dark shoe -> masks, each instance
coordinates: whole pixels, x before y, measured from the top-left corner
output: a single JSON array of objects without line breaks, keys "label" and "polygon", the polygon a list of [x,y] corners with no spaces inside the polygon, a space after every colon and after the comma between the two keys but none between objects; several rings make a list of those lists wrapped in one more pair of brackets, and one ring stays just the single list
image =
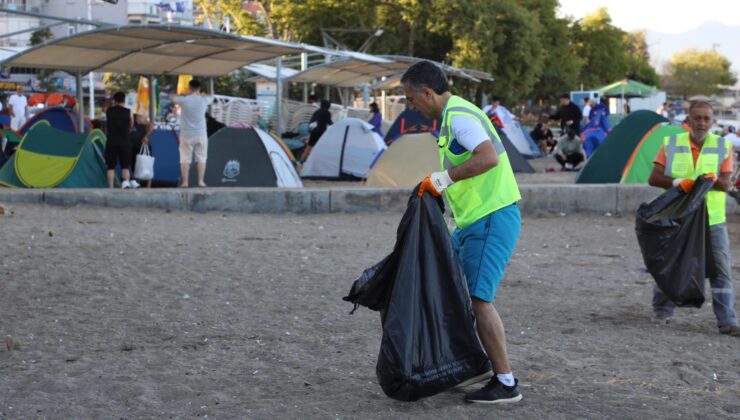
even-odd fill
[{"label": "dark shoe", "polygon": [[673,315],[663,314],[654,314],[652,318],[653,322],[659,324],[668,324],[672,321]]},{"label": "dark shoe", "polygon": [[461,388],[475,384],[490,379],[493,375],[492,369],[488,371],[466,380],[455,386],[455,388]]},{"label": "dark shoe", "polygon": [[729,325],[725,326],[719,327],[719,333],[729,335],[735,337],[740,337],[740,326],[734,325]]},{"label": "dark shoe", "polygon": [[498,404],[513,403],[520,401],[522,396],[517,389],[518,380],[515,380],[515,385],[511,387],[506,386],[500,382],[495,375],[489,382],[489,383],[480,390],[467,394],[465,398],[467,402],[476,403]]}]

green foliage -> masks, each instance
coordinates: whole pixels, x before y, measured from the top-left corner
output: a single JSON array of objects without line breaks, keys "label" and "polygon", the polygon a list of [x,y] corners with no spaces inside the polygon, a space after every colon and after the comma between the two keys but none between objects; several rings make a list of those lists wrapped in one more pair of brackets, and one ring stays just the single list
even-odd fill
[{"label": "green foliage", "polygon": [[586,61],[578,81],[588,88],[596,87],[625,78],[627,67],[627,60],[624,52],[626,48],[624,40],[625,34],[622,30],[612,25],[606,8],[601,7],[592,14],[588,15],[581,21],[573,24],[573,37],[576,54]]},{"label": "green foliage", "polygon": [[542,73],[536,82],[530,96],[536,99],[554,100],[562,93],[579,88],[579,78],[586,61],[578,56],[572,40],[572,32],[570,19],[556,17],[557,0],[519,0],[520,4],[529,10],[535,12],[542,26],[540,38],[544,48],[542,53],[543,65]]},{"label": "green foliage", "polygon": [[104,79],[106,90],[112,92],[116,92],[120,91],[125,92],[132,90],[136,91],[138,87],[139,75],[119,73],[106,73]]},{"label": "green foliage", "polygon": [[718,93],[722,90],[722,86],[733,85],[737,82],[737,76],[730,70],[731,64],[726,57],[714,50],[704,51],[696,49],[687,49],[674,54],[666,69],[667,73],[666,87],[670,93],[679,95],[686,99],[691,96],[699,94],[710,95]]},{"label": "green foliage", "polygon": [[29,41],[32,46],[38,45],[48,40],[53,39],[53,34],[49,28],[45,28],[32,32],[31,36]]},{"label": "green foliage", "polygon": [[[50,69],[41,69],[37,71],[36,76],[39,81],[40,90],[47,92],[53,92],[56,90],[56,86],[54,74],[57,71]],[[30,44],[33,46],[41,44],[49,40],[53,39],[53,35],[49,27],[32,32],[30,39]]]},{"label": "green foliage", "polygon": [[[199,19],[223,25],[225,15],[229,17],[233,33],[263,35],[324,46],[321,29],[381,29],[385,32],[367,51],[373,54],[411,55],[489,72],[497,79],[493,83],[475,84],[459,80],[454,81],[453,91],[469,97],[472,92],[498,94],[509,104],[522,98],[553,99],[562,93],[582,87],[590,89],[628,77],[652,85],[659,85],[658,76],[650,64],[644,33],[627,33],[613,25],[606,9],[601,8],[578,22],[556,16],[558,0],[269,0],[261,2],[268,17],[258,21],[245,12],[240,0],[195,0],[202,13]],[[359,48],[370,35],[366,32],[333,32],[329,34],[338,42],[353,50]],[[237,78],[224,79],[216,85],[228,90],[240,89],[241,83]]]},{"label": "green foliage", "polygon": [[646,37],[646,31],[636,31],[625,34],[626,54],[626,65],[627,63],[626,77],[649,85],[659,87],[660,85],[660,78],[655,69],[649,63],[650,59]]},{"label": "green foliage", "polygon": [[211,27],[217,30],[225,27],[228,18],[231,33],[246,35],[255,35],[262,36],[271,34],[270,22],[259,22],[243,10],[242,6],[243,0],[194,0],[194,7],[198,8],[201,12],[196,19],[196,23],[203,24],[207,27]]}]

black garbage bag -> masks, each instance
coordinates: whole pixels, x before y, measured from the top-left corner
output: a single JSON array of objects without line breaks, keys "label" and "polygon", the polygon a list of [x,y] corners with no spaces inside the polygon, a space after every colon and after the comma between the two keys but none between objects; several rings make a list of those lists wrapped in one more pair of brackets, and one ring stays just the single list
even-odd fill
[{"label": "black garbage bag", "polygon": [[678,306],[691,307],[701,307],[704,301],[704,288],[705,278],[711,276],[714,270],[714,263],[712,258],[705,195],[712,187],[712,180],[698,177],[691,192],[687,194],[676,187],[669,189],[649,203],[642,203],[637,211],[636,224],[637,237],[646,267],[653,277],[661,291]]},{"label": "black garbage bag", "polygon": [[386,395],[397,400],[412,401],[441,392],[490,369],[490,364],[476,333],[474,317],[463,271],[457,255],[452,248],[449,232],[443,217],[443,201],[425,193],[420,199],[415,190],[409,200],[407,209],[397,230],[397,239],[393,252],[377,264],[367,270],[354,283],[349,294],[344,300],[376,310],[380,311],[383,333],[376,371],[380,386]]}]

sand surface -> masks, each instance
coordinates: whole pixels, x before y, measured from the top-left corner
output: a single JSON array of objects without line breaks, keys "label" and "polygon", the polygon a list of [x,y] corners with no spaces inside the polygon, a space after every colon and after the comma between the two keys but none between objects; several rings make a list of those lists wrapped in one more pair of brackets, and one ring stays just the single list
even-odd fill
[{"label": "sand surface", "polygon": [[[696,310],[682,309],[670,325],[652,323],[650,305],[652,279],[643,269],[631,218],[576,215],[525,217],[522,237],[495,302],[508,331],[510,356],[525,399],[515,406],[497,407],[464,404],[462,391],[451,391],[414,403],[395,402],[383,395],[375,379],[375,365],[381,333],[378,313],[362,308],[350,316],[351,305],[341,300],[358,274],[391,251],[401,213],[305,216],[277,216],[54,207],[13,205],[13,215],[0,217],[4,254],[0,271],[0,337],[8,339],[0,347],[0,418],[314,418],[566,418],[740,418],[740,339],[718,335],[710,304]],[[740,217],[729,219],[736,291],[740,270]]]}]

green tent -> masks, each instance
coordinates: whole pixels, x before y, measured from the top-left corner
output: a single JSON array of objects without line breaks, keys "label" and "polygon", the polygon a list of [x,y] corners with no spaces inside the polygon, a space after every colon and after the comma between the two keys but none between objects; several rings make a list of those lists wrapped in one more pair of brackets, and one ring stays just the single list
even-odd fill
[{"label": "green tent", "polygon": [[17,132],[10,129],[0,129],[0,137],[5,137],[9,143],[17,144],[21,141],[21,136]]},{"label": "green tent", "polygon": [[614,127],[616,126],[624,119],[625,115],[623,114],[610,114],[607,118],[610,127]]},{"label": "green tent", "polygon": [[106,139],[101,130],[95,130],[81,134],[71,133],[53,128],[45,121],[39,121],[30,128],[20,142],[16,152],[0,170],[0,185],[11,187],[25,188],[107,188],[106,169],[103,154]]},{"label": "green tent", "polygon": [[633,80],[625,79],[596,89],[603,97],[619,97],[623,98],[644,97],[651,96],[657,92],[657,88]]},{"label": "green tent", "polygon": [[623,174],[621,179],[621,183],[647,183],[649,177],[653,167],[653,162],[659,150],[663,143],[663,138],[686,132],[684,128],[674,125],[660,124],[655,126],[647,132],[635,149],[623,170]]},{"label": "green tent", "polygon": [[576,183],[620,183],[622,172],[630,157],[640,141],[651,128],[660,123],[667,122],[665,118],[652,111],[639,110],[628,115],[615,127],[611,131],[596,151],[588,160],[576,179]]}]

